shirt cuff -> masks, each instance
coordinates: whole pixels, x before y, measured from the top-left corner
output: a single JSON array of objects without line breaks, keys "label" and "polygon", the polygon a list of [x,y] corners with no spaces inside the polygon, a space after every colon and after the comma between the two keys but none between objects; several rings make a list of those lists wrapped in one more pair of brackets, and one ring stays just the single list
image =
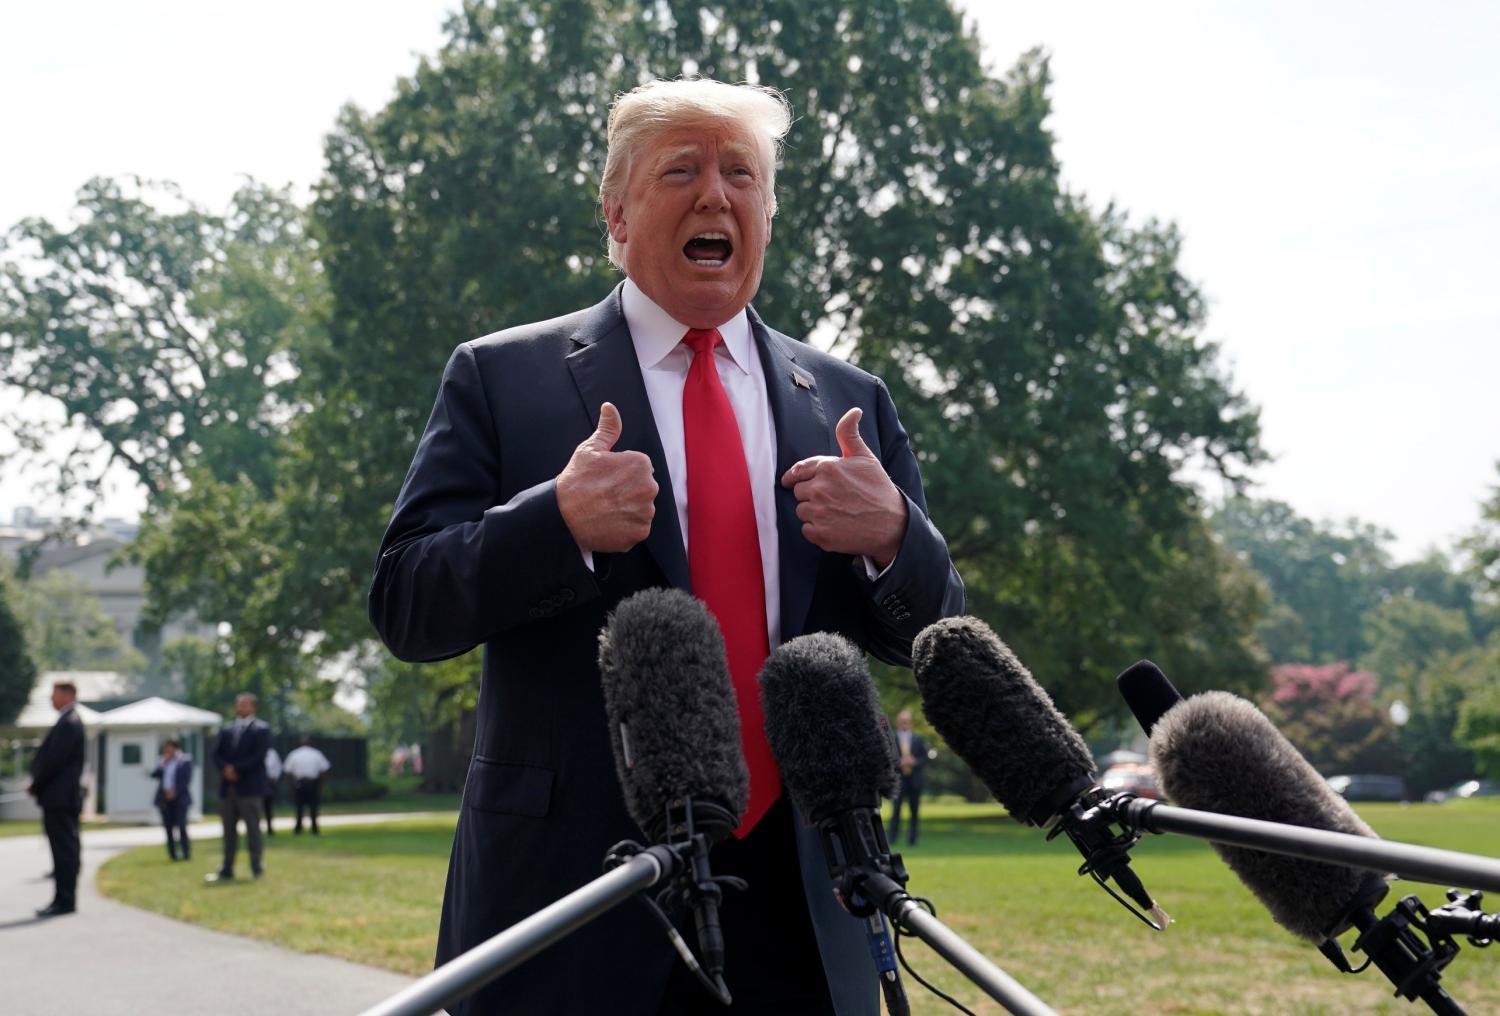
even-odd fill
[{"label": "shirt cuff", "polygon": [[873,582],[884,576],[894,566],[896,559],[894,556],[892,560],[884,569],[879,569],[875,561],[868,556],[862,556],[868,578]]}]

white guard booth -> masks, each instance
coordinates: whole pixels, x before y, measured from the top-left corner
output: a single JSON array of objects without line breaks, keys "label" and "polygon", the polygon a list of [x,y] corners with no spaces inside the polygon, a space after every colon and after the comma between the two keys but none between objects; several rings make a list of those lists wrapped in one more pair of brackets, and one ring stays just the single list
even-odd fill
[{"label": "white guard booth", "polygon": [[158,764],[161,747],[166,740],[176,737],[193,762],[189,819],[201,819],[202,811],[205,734],[224,722],[218,713],[155,697],[150,697],[98,714],[100,773],[98,797],[102,799],[101,815],[111,821],[152,823],[161,820],[153,802],[157,783],[150,775]]},{"label": "white guard booth", "polygon": [[[40,820],[41,812],[34,800],[24,792],[30,782],[29,767],[34,752],[60,716],[50,703],[51,685],[39,682],[32,692],[28,702],[12,725],[0,727],[0,820],[23,819]],[[91,817],[95,814],[100,722],[101,713],[81,704],[74,706],[85,727],[86,744],[85,765],[82,781],[84,792],[83,814]]]}]

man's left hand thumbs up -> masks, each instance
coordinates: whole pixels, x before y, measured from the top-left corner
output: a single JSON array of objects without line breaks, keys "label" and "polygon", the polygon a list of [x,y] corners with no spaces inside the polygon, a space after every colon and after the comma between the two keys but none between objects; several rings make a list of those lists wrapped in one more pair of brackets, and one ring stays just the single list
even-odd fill
[{"label": "man's left hand thumbs up", "polygon": [[837,423],[835,431],[837,440],[844,458],[864,457],[877,458],[865,443],[859,433],[859,423],[862,418],[862,410],[856,407],[848,410]]},{"label": "man's left hand thumbs up", "polygon": [[792,489],[799,503],[797,511],[805,538],[825,551],[870,557],[881,570],[893,560],[906,530],[907,501],[887,475],[878,457],[865,443],[858,430],[863,411],[856,407],[847,411],[838,422],[834,431],[843,457],[817,456],[797,462],[782,478],[782,486]]}]

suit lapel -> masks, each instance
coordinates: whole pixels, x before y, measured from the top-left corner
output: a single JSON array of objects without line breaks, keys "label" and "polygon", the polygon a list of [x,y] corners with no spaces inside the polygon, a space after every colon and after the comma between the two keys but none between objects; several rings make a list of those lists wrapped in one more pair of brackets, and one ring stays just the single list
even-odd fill
[{"label": "suit lapel", "polygon": [[619,408],[623,431],[614,449],[642,451],[651,459],[659,491],[655,501],[655,515],[645,546],[671,585],[690,592],[690,579],[671,481],[632,341],[620,304],[620,287],[590,312],[574,337],[575,349],[565,358],[585,406],[591,427],[597,426],[600,405],[607,400]]},{"label": "suit lapel", "polygon": [[797,343],[767,328],[752,308],[749,316],[765,374],[767,392],[777,437],[776,500],[780,555],[781,632],[784,641],[802,633],[822,552],[802,536],[800,520],[796,516],[797,501],[793,492],[781,486],[780,479],[794,463],[814,455],[836,454],[815,380],[810,371],[797,365]]}]

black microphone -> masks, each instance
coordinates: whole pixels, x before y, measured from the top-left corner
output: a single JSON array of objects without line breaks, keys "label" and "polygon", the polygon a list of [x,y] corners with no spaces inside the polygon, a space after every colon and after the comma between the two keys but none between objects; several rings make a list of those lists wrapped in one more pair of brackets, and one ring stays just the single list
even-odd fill
[{"label": "black microphone", "polygon": [[[1168,709],[1156,723],[1151,738],[1151,759],[1167,796],[1177,804],[1200,811],[1379,839],[1253,703],[1217,690],[1193,696]],[[1364,951],[1407,999],[1420,998],[1438,1013],[1462,1013],[1438,984],[1439,972],[1457,951],[1450,939],[1434,938],[1433,949],[1416,937],[1425,913],[1413,896],[1403,901],[1384,919],[1373,912],[1390,890],[1385,878],[1353,867],[1216,843],[1214,849],[1285,930],[1313,942],[1341,972],[1353,972],[1335,938],[1352,927],[1361,931],[1354,948]]]},{"label": "black microphone", "polygon": [[1116,679],[1117,687],[1132,713],[1147,736],[1151,735],[1158,720],[1184,698],[1157,665],[1151,661],[1142,659],[1119,674]]},{"label": "black microphone", "polygon": [[863,653],[849,641],[836,635],[817,633],[795,638],[777,648],[763,666],[759,678],[767,738],[787,791],[799,811],[818,827],[838,898],[843,908],[866,922],[867,939],[880,976],[888,1012],[895,1016],[909,1012],[884,918],[875,903],[862,892],[865,877],[874,870],[903,885],[908,877],[899,854],[891,854],[880,817],[880,800],[893,796],[898,785],[895,744],[879,705]]},{"label": "black microphone", "polygon": [[971,616],[943,619],[920,632],[913,644],[914,671],[928,720],[1006,809],[1018,820],[1066,834],[1086,859],[1079,873],[1089,874],[1113,894],[1105,880],[1112,880],[1151,917],[1132,911],[1160,931],[1171,920],[1152,899],[1130,866],[1128,851],[1140,835],[1115,830],[1115,818],[1098,806],[1111,796],[1093,780],[1094,762],[1085,742],[1019,660],[985,623]]},{"label": "black microphone", "polygon": [[[702,602],[676,589],[647,589],[624,600],[614,609],[600,635],[599,664],[610,737],[628,814],[654,843],[684,846],[691,862],[684,891],[693,906],[703,966],[728,1005],[728,993],[723,984],[724,942],[719,919],[720,883],[743,888],[742,881],[710,875],[708,849],[737,827],[748,797],[748,772],[742,751],[737,701],[731,685],[721,630]],[[678,936],[673,942],[691,969],[698,965]]]}]

